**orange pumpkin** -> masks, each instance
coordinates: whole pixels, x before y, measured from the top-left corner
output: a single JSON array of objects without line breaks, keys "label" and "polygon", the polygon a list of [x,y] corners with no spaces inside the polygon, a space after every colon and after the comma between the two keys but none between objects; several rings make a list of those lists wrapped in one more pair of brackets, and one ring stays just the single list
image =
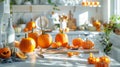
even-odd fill
[{"label": "orange pumpkin", "polygon": [[36,43],[36,49],[38,47],[37,40],[38,36],[39,36],[37,32],[33,32],[33,29],[32,32],[28,33],[28,37],[30,37],[34,39]]},{"label": "orange pumpkin", "polygon": [[67,52],[68,57],[72,57],[74,55],[73,52]]},{"label": "orange pumpkin", "polygon": [[24,28],[23,31],[24,32],[28,32],[28,28]]},{"label": "orange pumpkin", "polygon": [[[99,58],[99,60],[98,62],[96,58],[96,60],[95,67],[109,67],[109,63],[108,60],[105,60],[106,57],[104,56],[103,56]],[[109,57],[107,57],[107,58],[108,58]]]},{"label": "orange pumpkin", "polygon": [[66,46],[67,49],[71,49],[71,47],[69,44],[67,45]]},{"label": "orange pumpkin", "polygon": [[97,20],[92,23],[94,27],[100,27],[101,25],[101,23]]},{"label": "orange pumpkin", "polygon": [[90,64],[94,64],[96,62],[96,58],[94,57],[92,53],[90,53],[88,60],[89,65]]},{"label": "orange pumpkin", "polygon": [[110,61],[109,57],[105,56],[101,56],[103,57],[100,57],[100,61],[103,62],[110,63]]},{"label": "orange pumpkin", "polygon": [[30,31],[34,28],[36,28],[36,26],[35,22],[31,19],[31,21],[29,21],[26,25],[26,29],[27,27],[28,31]]},{"label": "orange pumpkin", "polygon": [[58,33],[55,37],[55,42],[60,42],[62,45],[62,47],[66,47],[68,44],[68,38],[67,34],[66,34],[62,32]]},{"label": "orange pumpkin", "polygon": [[18,48],[19,48],[19,46],[20,42],[18,41],[14,41],[14,46]]},{"label": "orange pumpkin", "polygon": [[52,43],[52,36],[49,34],[47,34],[42,31],[42,34],[38,36],[37,40],[37,44],[42,48],[49,48]]},{"label": "orange pumpkin", "polygon": [[2,48],[0,48],[0,58],[7,59],[11,57],[11,52],[10,48],[6,47]]},{"label": "orange pumpkin", "polygon": [[23,40],[20,41],[19,49],[23,52],[25,53],[32,52],[34,51],[36,44],[34,40],[35,39],[33,39],[29,37],[28,38],[26,33],[25,36],[26,37],[21,39]]},{"label": "orange pumpkin", "polygon": [[83,43],[82,48],[85,49],[90,49],[94,47],[94,43],[90,40],[86,39]]},{"label": "orange pumpkin", "polygon": [[81,47],[83,43],[83,40],[80,38],[75,38],[72,40],[72,44],[75,46]]},{"label": "orange pumpkin", "polygon": [[61,45],[61,43],[59,42],[54,42],[51,44],[51,48],[59,48]]}]

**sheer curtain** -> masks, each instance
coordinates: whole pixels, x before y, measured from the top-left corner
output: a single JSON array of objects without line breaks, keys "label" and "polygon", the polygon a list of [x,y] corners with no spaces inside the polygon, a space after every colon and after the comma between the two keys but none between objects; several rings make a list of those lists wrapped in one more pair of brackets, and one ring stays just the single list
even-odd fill
[{"label": "sheer curtain", "polygon": [[114,14],[116,15],[120,15],[120,0],[114,0]]}]

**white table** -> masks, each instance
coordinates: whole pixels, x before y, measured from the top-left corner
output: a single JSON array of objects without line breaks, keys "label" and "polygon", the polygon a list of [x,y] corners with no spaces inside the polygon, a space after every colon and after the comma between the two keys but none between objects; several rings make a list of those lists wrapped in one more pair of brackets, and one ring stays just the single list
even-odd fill
[{"label": "white table", "polygon": [[[87,59],[89,55],[90,54],[81,54],[83,53],[79,54],[79,56],[74,56],[70,58],[71,57],[67,57],[66,53],[62,54],[63,53],[57,54],[53,54],[49,53],[43,54],[44,56],[44,58],[41,58],[36,55],[36,53],[31,53],[33,54],[29,54],[29,59],[24,62],[17,62],[11,63],[7,64],[9,63],[5,64],[0,64],[0,67],[94,67],[94,65],[90,64],[88,64]],[[110,58],[111,59],[110,66],[111,67],[120,67],[120,64],[116,61],[114,59]],[[93,54],[98,57],[103,55],[103,53],[101,52]]]}]

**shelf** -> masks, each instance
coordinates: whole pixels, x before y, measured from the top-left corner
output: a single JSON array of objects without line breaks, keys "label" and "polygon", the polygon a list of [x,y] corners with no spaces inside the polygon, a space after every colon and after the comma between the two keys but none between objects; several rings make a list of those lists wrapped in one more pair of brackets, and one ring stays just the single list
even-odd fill
[{"label": "shelf", "polygon": [[[55,6],[51,5],[13,5],[13,12],[34,12],[38,13],[36,12],[40,12],[43,11],[41,12],[45,11],[49,11],[53,10],[53,7]],[[69,6],[59,5],[58,8],[62,11],[71,10],[75,8],[75,7],[78,8],[79,8],[83,6]],[[31,10],[32,8],[32,11]]]}]

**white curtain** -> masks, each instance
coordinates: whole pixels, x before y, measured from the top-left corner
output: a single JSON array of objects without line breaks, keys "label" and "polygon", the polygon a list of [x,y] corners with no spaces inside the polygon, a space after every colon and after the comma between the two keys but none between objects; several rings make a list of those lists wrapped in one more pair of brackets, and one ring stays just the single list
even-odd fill
[{"label": "white curtain", "polygon": [[114,14],[116,15],[120,15],[120,0],[114,0]]}]

